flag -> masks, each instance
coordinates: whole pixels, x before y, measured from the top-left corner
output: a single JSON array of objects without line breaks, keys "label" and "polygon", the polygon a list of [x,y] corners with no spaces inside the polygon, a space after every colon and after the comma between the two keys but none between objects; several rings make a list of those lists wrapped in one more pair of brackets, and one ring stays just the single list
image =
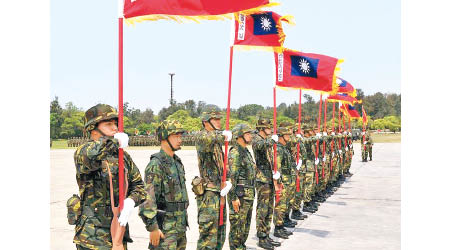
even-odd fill
[{"label": "flag", "polygon": [[339,84],[338,92],[343,93],[345,93],[353,97],[356,97],[356,90],[350,83],[343,79],[339,77],[337,79],[338,86]]},{"label": "flag", "polygon": [[362,111],[363,117],[362,115],[363,123],[364,126],[367,125],[368,119],[367,120],[367,115],[363,107],[362,105]]},{"label": "flag", "polygon": [[270,0],[228,0],[224,1],[220,0],[125,0],[123,8],[123,15],[126,22],[131,23],[147,20],[152,21],[161,19],[174,20],[178,22],[185,20],[192,20],[198,22],[198,20],[222,20],[226,18],[231,19],[232,17],[231,13],[242,12],[247,14],[261,11],[261,8],[279,5],[276,3],[271,3]]},{"label": "flag", "polygon": [[349,94],[343,93],[336,93],[338,94],[328,96],[327,101],[330,102],[338,102],[350,104],[360,103],[363,101],[358,100],[354,97],[347,95]]},{"label": "flag", "polygon": [[333,94],[337,92],[338,86],[336,82],[336,73],[340,70],[339,65],[343,60],[323,55],[309,53],[305,53],[287,49],[283,49],[283,53],[275,53],[276,77],[276,86],[287,88],[301,89],[314,90]]},{"label": "flag", "polygon": [[355,107],[349,104],[343,104],[340,109],[344,114],[350,118],[360,118],[360,116]]},{"label": "flag", "polygon": [[285,22],[289,24],[294,24],[293,17],[291,16],[281,16],[274,12],[265,11],[247,15],[241,13],[235,14],[234,37],[234,45],[236,48],[245,50],[252,49],[258,49],[281,52],[285,37],[281,22]]}]

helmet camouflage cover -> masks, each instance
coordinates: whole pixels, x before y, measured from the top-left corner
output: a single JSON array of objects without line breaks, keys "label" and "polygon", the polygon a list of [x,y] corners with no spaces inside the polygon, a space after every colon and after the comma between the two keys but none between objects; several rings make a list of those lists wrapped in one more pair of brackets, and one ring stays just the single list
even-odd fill
[{"label": "helmet camouflage cover", "polygon": [[212,119],[221,119],[222,117],[222,116],[221,112],[217,111],[214,108],[213,110],[205,112],[202,113],[201,117],[202,121],[208,121]]},{"label": "helmet camouflage cover", "polygon": [[237,138],[241,137],[246,133],[253,132],[253,130],[249,125],[242,123],[241,124],[237,124],[232,130],[232,133],[233,137]]},{"label": "helmet camouflage cover", "polygon": [[85,130],[89,132],[93,130],[97,124],[103,121],[114,119],[118,119],[118,114],[116,110],[111,106],[106,104],[98,104],[88,109],[85,113],[84,121],[85,127],[84,125]]},{"label": "helmet camouflage cover", "polygon": [[292,134],[289,128],[285,127],[279,127],[277,131],[277,134],[280,136],[286,135],[290,135]]},{"label": "helmet camouflage cover", "polygon": [[293,124],[289,122],[285,121],[286,122],[281,122],[279,126],[282,127],[284,127],[288,129],[292,129],[293,128]]},{"label": "helmet camouflage cover", "polygon": [[266,118],[259,118],[257,122],[256,127],[258,129],[271,129],[272,127],[272,125],[270,119]]},{"label": "helmet camouflage cover", "polygon": [[180,122],[179,122],[175,120],[166,120],[162,122],[161,122],[157,128],[156,131],[157,136],[159,141],[166,140],[167,140],[169,136],[173,134],[184,133],[186,132],[183,128]]}]

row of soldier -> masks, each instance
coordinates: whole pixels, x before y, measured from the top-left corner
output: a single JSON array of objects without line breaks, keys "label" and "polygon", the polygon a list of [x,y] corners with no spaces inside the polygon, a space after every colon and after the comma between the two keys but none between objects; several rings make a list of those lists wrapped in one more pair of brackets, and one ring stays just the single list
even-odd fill
[{"label": "row of soldier", "polygon": [[[203,130],[194,135],[200,176],[193,179],[192,189],[196,196],[199,237],[196,249],[222,249],[225,241],[227,215],[230,223],[229,243],[230,249],[245,249],[250,227],[254,200],[257,196],[256,222],[258,246],[265,249],[272,249],[282,244],[269,236],[272,222],[275,226],[273,236],[286,239],[293,233],[285,228],[295,228],[296,221],[307,218],[305,212],[312,213],[335,191],[350,174],[349,170],[354,152],[350,133],[329,131],[321,133],[305,126],[297,134],[292,124],[282,123],[274,135],[271,120],[262,118],[256,123],[257,135],[247,124],[238,124],[231,131],[221,130],[221,112],[211,111],[202,114]],[[85,128],[91,139],[77,148],[74,156],[80,195],[75,195],[67,201],[69,223],[75,226],[74,242],[78,249],[126,249],[126,244],[132,242],[128,232],[128,219],[135,206],[140,206],[139,214],[149,232],[149,249],[186,249],[186,229],[188,222],[187,209],[189,205],[183,161],[174,153],[181,148],[182,136],[185,132],[178,121],[164,121],[157,127],[157,136],[161,146],[160,151],[152,155],[145,170],[144,181],[129,154],[124,151],[125,184],[125,198],[122,211],[118,214],[118,150],[128,145],[128,136],[117,131],[117,113],[110,105],[99,104],[85,112]],[[222,147],[226,140],[232,145],[229,149],[226,182],[222,181],[224,166],[224,153]],[[220,226],[220,208],[223,214],[223,224]],[[275,144],[277,149],[277,158],[273,158]],[[254,158],[247,147],[252,146]],[[229,213],[224,205],[228,201]]]}]

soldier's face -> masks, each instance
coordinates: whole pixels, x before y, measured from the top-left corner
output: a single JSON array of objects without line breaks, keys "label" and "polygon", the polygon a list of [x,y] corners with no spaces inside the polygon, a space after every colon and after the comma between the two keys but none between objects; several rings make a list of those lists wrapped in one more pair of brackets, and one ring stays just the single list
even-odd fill
[{"label": "soldier's face", "polygon": [[269,128],[265,128],[264,130],[265,134],[269,136],[270,135],[272,134],[272,130]]},{"label": "soldier's face", "polygon": [[98,130],[100,130],[104,135],[109,136],[114,136],[114,134],[118,132],[117,120],[109,120],[107,121],[103,121],[98,124]]},{"label": "soldier's face", "polygon": [[210,121],[213,126],[217,129],[220,130],[221,128],[221,119],[211,119]]},{"label": "soldier's face", "polygon": [[245,133],[243,136],[245,140],[247,143],[248,144],[250,144],[252,140],[252,134],[248,132],[249,133]]},{"label": "soldier's face", "polygon": [[173,134],[169,136],[168,139],[173,147],[178,150],[179,149],[181,148],[182,140],[182,135],[180,134]]},{"label": "soldier's face", "polygon": [[287,142],[291,141],[289,140],[291,139],[289,135],[283,135],[283,139]]}]

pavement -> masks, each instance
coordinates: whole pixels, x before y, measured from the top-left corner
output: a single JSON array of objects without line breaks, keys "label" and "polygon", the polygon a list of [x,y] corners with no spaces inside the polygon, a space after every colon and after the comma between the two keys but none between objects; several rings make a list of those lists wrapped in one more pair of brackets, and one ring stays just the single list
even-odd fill
[{"label": "pavement", "polygon": [[[299,222],[289,239],[281,240],[282,246],[276,249],[341,250],[376,250],[400,249],[401,235],[400,226],[401,210],[400,155],[401,143],[378,143],[374,145],[373,154],[373,160],[366,163],[361,162],[360,144],[355,141],[354,146],[355,153],[350,170],[353,174],[326,202],[322,203],[317,212],[309,215],[307,219]],[[74,226],[68,225],[66,215],[66,200],[79,191],[76,183],[73,156],[75,149],[59,149],[50,151],[51,162],[50,205],[50,223],[51,249],[75,249],[73,242]],[[181,158],[185,168],[190,205],[188,211],[190,227],[187,231],[187,249],[196,249],[196,242],[198,238],[197,209],[195,196],[191,190],[191,181],[198,173],[196,150],[181,150],[176,153]],[[128,245],[128,249],[148,249],[149,235],[138,215],[137,207],[129,220],[130,233],[134,243]],[[157,150],[127,150],[143,175],[150,156]],[[256,224],[255,220],[256,210],[255,200],[251,227],[248,239],[246,243],[248,249],[257,249]],[[228,249],[228,232],[224,249]]]}]

